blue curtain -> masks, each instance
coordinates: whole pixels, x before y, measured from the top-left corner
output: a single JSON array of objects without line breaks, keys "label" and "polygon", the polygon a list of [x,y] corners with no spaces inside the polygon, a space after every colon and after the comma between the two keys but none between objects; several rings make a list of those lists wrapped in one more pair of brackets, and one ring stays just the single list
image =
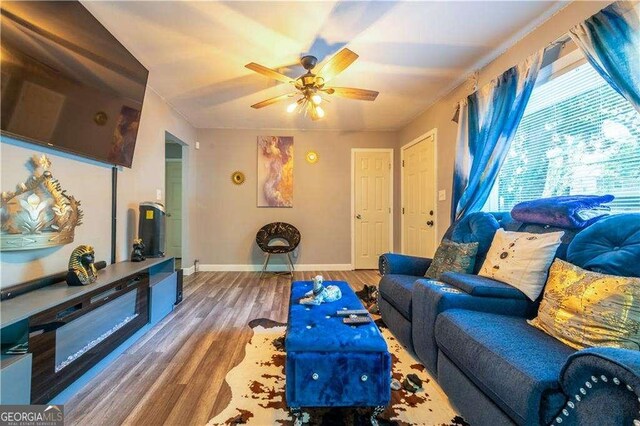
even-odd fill
[{"label": "blue curtain", "polygon": [[470,213],[478,211],[483,207],[488,198],[499,171],[504,161],[533,89],[542,61],[543,51],[541,50],[527,59],[524,63],[510,69],[490,83],[460,102],[458,120],[458,132],[452,196],[452,221],[458,220]]},{"label": "blue curtain", "polygon": [[570,36],[586,56],[589,62],[610,85],[624,97],[640,112],[640,1],[620,1],[614,3],[570,30]]}]

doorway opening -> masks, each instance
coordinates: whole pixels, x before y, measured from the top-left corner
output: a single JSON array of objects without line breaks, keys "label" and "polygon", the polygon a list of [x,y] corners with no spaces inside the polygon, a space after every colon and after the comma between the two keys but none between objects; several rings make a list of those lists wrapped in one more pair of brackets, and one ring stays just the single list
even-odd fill
[{"label": "doorway opening", "polygon": [[165,131],[165,198],[166,220],[166,255],[170,257],[174,257],[176,261],[176,268],[182,268],[183,248],[183,222],[182,218],[183,208],[183,180],[184,150],[185,144],[169,133]]},{"label": "doorway opening", "polygon": [[379,255],[392,251],[393,240],[393,149],[353,148],[351,166],[352,195],[351,221],[352,269],[377,269]]},{"label": "doorway opening", "polygon": [[437,135],[436,129],[434,129],[405,145],[401,149],[401,164],[402,168],[401,179],[401,248],[403,254],[421,257],[432,257],[437,246],[437,190],[437,145],[436,141]]}]

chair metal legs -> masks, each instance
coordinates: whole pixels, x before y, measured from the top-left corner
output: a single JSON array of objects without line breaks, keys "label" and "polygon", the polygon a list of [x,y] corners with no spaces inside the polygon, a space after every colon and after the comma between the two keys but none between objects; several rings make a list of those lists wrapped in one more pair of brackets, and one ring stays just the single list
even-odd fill
[{"label": "chair metal legs", "polygon": [[292,276],[293,276],[293,272],[295,271],[294,265],[291,258],[290,253],[286,253],[289,263],[290,267],[291,267],[290,271]]},{"label": "chair metal legs", "polygon": [[[286,256],[288,261],[287,266],[289,270],[289,274],[293,277],[293,273],[295,270],[294,264],[293,264],[290,253],[286,253]],[[267,272],[267,268],[271,255],[270,253],[267,253],[259,278],[261,280],[263,276],[264,273]]]},{"label": "chair metal legs", "polygon": [[267,255],[263,264],[263,266],[260,275],[259,279],[261,280],[263,275],[266,270],[266,268],[268,264],[271,254],[269,253],[267,253]]}]

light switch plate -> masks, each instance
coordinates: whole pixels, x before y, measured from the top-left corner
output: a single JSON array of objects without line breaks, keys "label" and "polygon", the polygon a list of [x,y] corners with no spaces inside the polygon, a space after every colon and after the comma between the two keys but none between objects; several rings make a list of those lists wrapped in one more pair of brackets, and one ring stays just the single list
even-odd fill
[{"label": "light switch plate", "polygon": [[162,199],[162,191],[161,189],[157,189],[156,192],[156,199],[157,201],[161,201]]},{"label": "light switch plate", "polygon": [[195,149],[200,149],[200,144],[197,140],[195,143]]},{"label": "light switch plate", "polygon": [[438,200],[441,201],[445,201],[446,199],[446,190],[439,190],[438,193]]}]

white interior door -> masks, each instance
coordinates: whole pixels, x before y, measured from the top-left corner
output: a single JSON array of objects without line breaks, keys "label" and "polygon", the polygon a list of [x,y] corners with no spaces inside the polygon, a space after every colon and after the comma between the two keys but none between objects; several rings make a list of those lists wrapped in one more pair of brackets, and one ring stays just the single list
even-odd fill
[{"label": "white interior door", "polygon": [[182,161],[178,160],[176,161],[166,161],[166,209],[167,213],[166,220],[166,255],[178,258],[182,258]]},{"label": "white interior door", "polygon": [[410,255],[424,257],[432,257],[436,249],[435,202],[436,181],[435,166],[435,139],[433,135],[429,135],[424,139],[403,149],[402,189],[403,193],[403,227],[402,231],[403,253]]},{"label": "white interior door", "polygon": [[389,151],[382,152],[378,151],[356,151],[354,158],[354,211],[355,249],[354,265],[355,269],[375,269],[378,265],[378,257],[382,254],[390,251],[390,234],[391,214],[390,199],[391,155]]}]

